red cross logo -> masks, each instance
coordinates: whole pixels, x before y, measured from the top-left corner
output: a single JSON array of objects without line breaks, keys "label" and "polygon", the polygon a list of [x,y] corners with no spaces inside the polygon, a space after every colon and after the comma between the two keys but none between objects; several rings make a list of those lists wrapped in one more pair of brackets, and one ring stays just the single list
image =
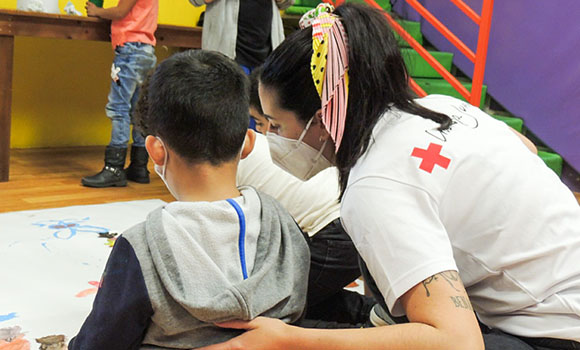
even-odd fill
[{"label": "red cross logo", "polygon": [[440,153],[442,146],[431,142],[427,149],[414,148],[412,152],[411,156],[421,158],[422,160],[419,168],[431,174],[436,164],[447,170],[451,160],[441,155]]}]

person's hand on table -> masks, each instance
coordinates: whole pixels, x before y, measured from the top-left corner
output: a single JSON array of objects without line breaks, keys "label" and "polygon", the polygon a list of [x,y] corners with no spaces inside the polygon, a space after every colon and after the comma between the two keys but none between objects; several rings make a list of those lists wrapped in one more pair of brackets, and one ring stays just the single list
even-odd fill
[{"label": "person's hand on table", "polygon": [[234,321],[217,324],[219,327],[246,330],[246,332],[237,337],[225,342],[200,348],[197,350],[241,350],[245,349],[260,350],[278,350],[287,349],[286,340],[290,338],[289,333],[293,326],[287,325],[282,320],[263,317],[258,317],[250,322],[238,321]]},{"label": "person's hand on table", "polygon": [[98,7],[93,3],[89,1],[87,1],[85,7],[88,16],[95,17],[99,17],[99,11],[102,9]]}]

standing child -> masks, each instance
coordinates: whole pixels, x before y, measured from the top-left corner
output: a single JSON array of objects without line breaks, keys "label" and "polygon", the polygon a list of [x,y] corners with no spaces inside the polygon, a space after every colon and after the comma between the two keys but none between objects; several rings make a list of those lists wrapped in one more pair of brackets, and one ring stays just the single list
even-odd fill
[{"label": "standing child", "polygon": [[279,11],[285,9],[293,4],[295,0],[188,0],[195,6],[207,5],[203,24],[202,49],[218,51],[233,59],[244,68],[244,71],[248,74],[256,67],[260,66],[272,50],[276,48],[284,39],[284,32],[283,25]]},{"label": "standing child", "polygon": [[82,185],[90,187],[103,187],[126,186],[127,180],[143,183],[149,183],[149,173],[147,169],[148,156],[145,148],[144,137],[140,132],[134,129],[132,133],[133,143],[131,150],[131,162],[129,167],[124,171],[127,149],[131,131],[131,114],[139,96],[139,87],[143,82],[145,75],[156,65],[156,57],[154,53],[154,48],[156,41],[154,34],[157,28],[158,10],[158,0],[119,0],[118,6],[110,8],[99,8],[91,2],[86,3],[87,15],[111,20],[111,40],[115,55],[111,69],[111,75],[112,81],[105,114],[112,120],[112,129],[111,140],[105,151],[105,166],[98,174],[82,178]]},{"label": "standing child", "polygon": [[248,130],[248,102],[247,79],[240,67],[222,54],[200,50],[178,53],[166,60],[157,68],[148,87],[146,107],[140,106],[141,125],[147,130],[146,146],[158,173],[177,200],[151,212],[145,221],[131,228],[118,238],[109,259],[91,312],[77,336],[70,341],[69,349],[192,349],[231,338],[243,332],[217,327],[215,323],[233,320],[250,320],[262,315],[293,323],[300,318],[305,306],[310,256],[305,238],[288,212],[272,198],[249,187],[236,187],[236,175],[239,160],[250,153],[254,144],[254,133]]}]

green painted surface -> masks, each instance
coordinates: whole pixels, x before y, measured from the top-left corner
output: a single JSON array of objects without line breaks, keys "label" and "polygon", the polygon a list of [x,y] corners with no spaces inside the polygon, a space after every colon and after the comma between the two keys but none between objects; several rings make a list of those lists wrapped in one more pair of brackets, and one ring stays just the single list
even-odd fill
[{"label": "green painted surface", "polygon": [[545,162],[547,166],[553,170],[558,176],[561,176],[562,171],[563,161],[562,157],[558,154],[551,152],[540,150],[538,152],[538,156]]},{"label": "green painted surface", "polygon": [[[391,11],[391,5],[389,0],[375,0],[375,2],[385,10],[389,12]],[[347,2],[360,3],[366,3],[366,1],[362,0],[347,0]]]},{"label": "green painted surface", "polygon": [[[439,94],[452,96],[460,99],[465,100],[448,82],[443,79],[418,78],[414,80],[423,88],[427,94]],[[480,108],[483,108],[485,102],[485,98],[487,90],[487,86],[483,85],[482,89],[482,93],[480,105]],[[460,82],[468,89],[466,90],[471,91],[471,82]]]},{"label": "green painted surface", "polygon": [[297,6],[295,5],[290,7],[285,10],[285,13],[289,15],[300,15],[300,16],[312,9],[312,7],[304,6]]},{"label": "green painted surface", "polygon": [[[422,58],[417,51],[409,48],[402,48],[401,51],[411,77],[415,78],[442,78],[441,75]],[[447,71],[451,70],[453,59],[453,54],[448,52],[428,51],[436,60],[442,64]]]},{"label": "green painted surface", "polygon": [[516,130],[521,133],[523,129],[523,120],[520,118],[513,117],[501,115],[493,114],[491,116],[498,120],[502,121],[512,128]]},{"label": "green painted surface", "polygon": [[293,7],[294,6],[301,6],[312,7],[316,7],[322,1],[318,0],[295,0]]},{"label": "green painted surface", "polygon": [[[398,20],[399,24],[418,42],[422,45],[423,43],[423,37],[421,31],[421,24],[418,22],[402,20]],[[395,32],[395,36],[400,46],[405,47],[409,47],[409,44],[403,39]]]},{"label": "green painted surface", "polygon": [[[318,0],[295,0],[294,5],[291,7],[299,6],[310,7],[312,8],[317,6],[317,5],[322,2]],[[391,10],[391,5],[389,0],[375,0],[375,2],[385,10],[390,12]],[[347,2],[366,3],[366,1],[362,0],[347,0]]]}]

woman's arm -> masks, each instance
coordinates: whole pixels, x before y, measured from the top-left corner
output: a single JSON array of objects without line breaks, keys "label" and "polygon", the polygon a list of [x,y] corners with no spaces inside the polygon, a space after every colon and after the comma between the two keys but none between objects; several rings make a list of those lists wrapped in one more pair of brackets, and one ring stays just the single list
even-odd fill
[{"label": "woman's arm", "polygon": [[119,20],[127,16],[135,4],[136,4],[137,0],[128,0],[123,2],[122,2],[117,6],[109,8],[104,9],[97,6],[91,2],[87,1],[86,6],[87,14],[88,16],[99,17],[104,19],[113,20]]},{"label": "woman's arm", "polygon": [[520,139],[524,144],[532,153],[537,154],[538,154],[538,152],[537,148],[532,141],[516,130],[510,127],[510,131],[511,129]]},{"label": "woman's arm", "polygon": [[484,349],[483,339],[474,313],[462,283],[455,271],[446,271],[430,277],[404,294],[401,300],[410,322],[406,324],[363,329],[327,330],[301,328],[284,324],[282,321],[260,317],[250,322],[232,322],[221,325],[226,327],[248,329],[246,333],[227,342],[202,348],[201,350],[283,350],[333,350],[426,349],[475,349]]}]

